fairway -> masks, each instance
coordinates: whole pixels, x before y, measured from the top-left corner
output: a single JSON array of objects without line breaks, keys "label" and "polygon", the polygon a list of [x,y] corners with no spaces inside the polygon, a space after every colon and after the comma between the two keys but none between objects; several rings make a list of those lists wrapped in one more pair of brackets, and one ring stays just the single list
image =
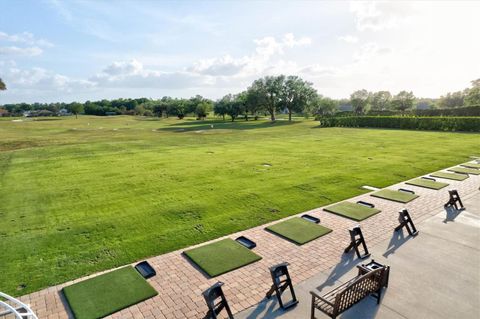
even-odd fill
[{"label": "fairway", "polygon": [[280,120],[274,124],[264,121],[232,122],[142,118],[130,116],[104,117],[81,116],[77,120],[73,117],[12,122],[10,118],[0,118],[0,248],[5,258],[0,258],[0,276],[1,290],[12,295],[20,295],[96,272],[189,246],[349,198],[366,192],[361,185],[387,186],[464,162],[480,148],[479,134],[347,128],[318,128],[318,122],[307,120],[290,123]]}]

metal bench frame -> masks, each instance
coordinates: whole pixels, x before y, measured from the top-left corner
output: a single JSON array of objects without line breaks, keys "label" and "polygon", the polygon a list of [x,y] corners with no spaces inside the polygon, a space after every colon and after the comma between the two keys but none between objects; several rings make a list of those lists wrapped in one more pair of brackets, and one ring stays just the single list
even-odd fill
[{"label": "metal bench frame", "polygon": [[34,313],[29,306],[23,303],[17,299],[4,293],[0,292],[0,310],[3,308],[7,310],[0,311],[0,317],[7,317],[13,315],[17,319],[38,319]]}]

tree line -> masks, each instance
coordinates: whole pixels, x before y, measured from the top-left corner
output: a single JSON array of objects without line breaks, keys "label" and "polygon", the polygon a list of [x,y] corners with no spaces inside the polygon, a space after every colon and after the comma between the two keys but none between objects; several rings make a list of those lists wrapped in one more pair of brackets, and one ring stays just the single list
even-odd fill
[{"label": "tree line", "polygon": [[[232,122],[241,117],[247,120],[251,118],[256,120],[261,115],[269,117],[272,121],[276,121],[276,116],[279,112],[287,114],[291,122],[293,114],[324,116],[336,114],[340,111],[350,111],[357,115],[361,115],[371,112],[397,112],[402,113],[414,109],[452,108],[467,106],[480,106],[480,79],[471,82],[473,86],[462,91],[449,93],[437,99],[416,98],[412,91],[402,91],[394,95],[387,91],[370,92],[364,89],[353,92],[348,99],[336,100],[320,95],[310,82],[304,80],[297,76],[280,76],[268,76],[255,80],[246,90],[236,94],[228,94],[215,101],[203,97],[199,95],[189,98],[174,98],[166,96],[159,99],[138,98],[134,99],[121,99],[65,103],[26,103],[6,104],[0,107],[0,116],[10,115],[15,116],[21,115],[25,112],[42,111],[45,115],[56,114],[63,109],[76,115],[81,113],[89,115],[134,115],[168,117],[173,116],[181,119],[188,115],[193,115],[198,119],[204,119],[211,112],[225,120],[227,115]],[[0,78],[0,90],[6,90],[5,84]]]}]

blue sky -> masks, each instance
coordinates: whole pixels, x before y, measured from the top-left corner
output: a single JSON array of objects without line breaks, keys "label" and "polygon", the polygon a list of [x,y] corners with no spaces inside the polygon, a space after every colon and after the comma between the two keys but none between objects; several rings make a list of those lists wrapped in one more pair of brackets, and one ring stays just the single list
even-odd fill
[{"label": "blue sky", "polygon": [[383,2],[219,1],[60,1],[0,0],[0,77],[6,82],[8,90],[0,94],[0,104],[15,102],[33,102],[80,101],[122,97],[144,97],[158,98],[165,95],[187,97],[198,94],[213,98],[243,90],[257,77],[274,74],[296,74],[313,83],[321,94],[335,98],[348,97],[352,91],[363,88],[370,90],[389,90],[393,93],[406,89],[421,97],[437,97],[449,91],[459,90],[469,86],[469,81],[480,77],[480,42],[477,37],[480,26],[480,2]]}]

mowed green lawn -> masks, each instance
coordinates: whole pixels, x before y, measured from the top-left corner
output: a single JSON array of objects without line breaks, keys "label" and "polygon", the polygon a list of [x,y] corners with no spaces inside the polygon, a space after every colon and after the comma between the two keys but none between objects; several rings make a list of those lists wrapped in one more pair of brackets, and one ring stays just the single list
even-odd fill
[{"label": "mowed green lawn", "polygon": [[317,128],[317,121],[301,121],[291,124],[281,120],[274,124],[263,121],[237,122],[143,119],[132,117],[85,117],[53,120],[13,122],[9,119],[0,119],[0,253],[0,290],[15,295],[19,295],[95,272],[188,246],[363,193],[362,184],[382,187],[466,161],[480,149],[480,135],[472,134],[369,129]]}]

